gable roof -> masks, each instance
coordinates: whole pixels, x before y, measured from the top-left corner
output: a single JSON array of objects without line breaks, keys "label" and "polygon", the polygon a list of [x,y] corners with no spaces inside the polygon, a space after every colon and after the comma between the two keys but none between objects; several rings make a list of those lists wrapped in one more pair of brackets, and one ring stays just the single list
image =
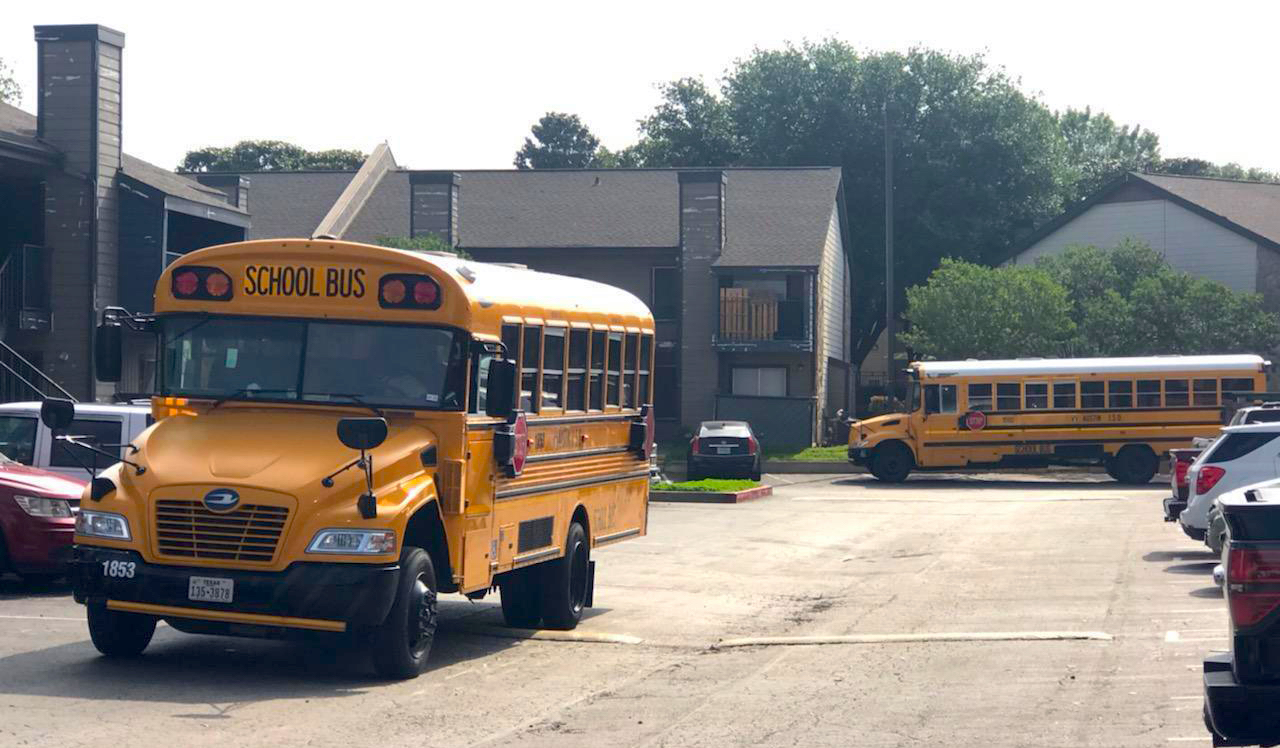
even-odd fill
[{"label": "gable roof", "polygon": [[1280,251],[1280,184],[1204,177],[1130,172],[1113,181],[1014,245],[1006,259],[1019,255],[1122,188],[1136,184],[1148,188],[1155,194],[1275,251]]},{"label": "gable roof", "polygon": [[10,146],[53,161],[60,155],[56,149],[37,138],[37,117],[11,104],[0,102],[0,146]]},{"label": "gable roof", "polygon": [[730,169],[726,187],[726,248],[713,265],[721,267],[777,266],[816,266],[820,264],[833,210],[837,204],[842,171],[836,167],[816,168],[756,169]]},{"label": "gable roof", "polygon": [[247,233],[247,239],[293,237],[309,237],[347,186],[355,171],[322,171],[280,172],[267,171],[240,173],[249,180],[248,209],[253,222]]}]

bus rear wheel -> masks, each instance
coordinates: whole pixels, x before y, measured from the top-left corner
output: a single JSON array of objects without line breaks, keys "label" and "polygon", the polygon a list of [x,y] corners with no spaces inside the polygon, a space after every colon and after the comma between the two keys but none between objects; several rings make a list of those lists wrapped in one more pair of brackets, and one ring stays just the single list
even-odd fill
[{"label": "bus rear wheel", "polygon": [[883,482],[896,483],[904,481],[915,465],[913,456],[909,448],[900,442],[889,442],[876,447],[871,456],[869,467],[870,471],[874,477]]},{"label": "bus rear wheel", "polygon": [[539,565],[509,573],[499,584],[501,606],[505,624],[510,627],[531,629],[537,627],[541,619],[540,605],[542,569]]},{"label": "bus rear wheel", "polygon": [[586,533],[581,524],[574,522],[570,527],[566,537],[565,555],[561,558],[543,565],[541,611],[544,625],[549,629],[570,630],[576,627],[581,618],[585,606],[589,581],[589,546]]},{"label": "bus rear wheel", "polygon": [[153,637],[157,622],[155,617],[140,614],[109,610],[104,603],[92,603],[88,606],[87,619],[92,642],[99,652],[108,657],[133,657],[139,655],[148,645]]},{"label": "bus rear wheel", "polygon": [[395,601],[384,623],[375,629],[371,638],[371,656],[375,671],[381,677],[391,679],[407,679],[417,677],[425,668],[434,637],[437,619],[437,594],[435,573],[429,554],[420,548],[405,545],[400,558],[401,575]]},{"label": "bus rear wheel", "polygon": [[1122,483],[1139,485],[1149,483],[1156,473],[1159,466],[1159,460],[1152,450],[1144,445],[1129,445],[1120,450],[1111,462],[1111,468],[1108,472],[1117,480]]}]

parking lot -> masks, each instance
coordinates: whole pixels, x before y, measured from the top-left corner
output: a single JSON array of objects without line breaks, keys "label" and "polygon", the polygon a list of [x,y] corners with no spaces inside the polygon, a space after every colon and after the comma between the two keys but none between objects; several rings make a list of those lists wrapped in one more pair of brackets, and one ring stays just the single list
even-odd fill
[{"label": "parking lot", "polygon": [[125,662],[100,659],[89,641],[82,613],[65,588],[31,589],[9,576],[0,581],[0,745],[535,745],[1126,746],[1210,745],[1201,721],[1200,659],[1208,650],[1226,648],[1226,613],[1209,575],[1215,559],[1159,517],[1167,482],[1133,490],[1088,473],[1004,474],[915,476],[903,485],[882,485],[866,476],[767,476],[775,495],[739,505],[652,504],[649,537],[597,552],[596,606],[575,632],[513,638],[502,628],[496,596],[474,603],[446,597],[430,671],[414,681],[376,681],[362,658],[326,638],[307,643],[187,636],[162,626],[143,658]]}]

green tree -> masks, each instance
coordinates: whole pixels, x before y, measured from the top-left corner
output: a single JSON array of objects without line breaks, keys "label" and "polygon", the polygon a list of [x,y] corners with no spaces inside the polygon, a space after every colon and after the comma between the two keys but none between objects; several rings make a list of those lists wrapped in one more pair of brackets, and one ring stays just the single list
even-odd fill
[{"label": "green tree", "polygon": [[1027,265],[1017,265],[994,268],[957,260],[944,259],[925,284],[908,289],[906,293],[911,329],[901,335],[902,341],[920,355],[937,359],[998,358],[1045,355],[1046,351],[1056,353],[1069,343],[1075,333],[1071,304],[1065,288],[1054,280],[1044,269]]},{"label": "green tree", "polygon": [[1156,173],[1189,176],[1196,176],[1262,182],[1280,182],[1280,174],[1257,168],[1245,168],[1234,162],[1221,165],[1199,158],[1180,157],[1161,160],[1149,170]]},{"label": "green tree", "polygon": [[229,147],[209,147],[188,151],[178,168],[179,172],[240,171],[354,170],[359,168],[367,157],[364,153],[354,150],[334,149],[313,152],[287,142],[271,140],[246,140]]},{"label": "green tree", "polygon": [[15,105],[20,104],[22,97],[22,90],[13,73],[13,71],[0,57],[0,102],[9,103]]},{"label": "green tree", "polygon": [[470,259],[470,255],[457,247],[452,246],[440,237],[434,234],[428,234],[413,237],[401,236],[379,236],[375,238],[374,243],[381,246],[417,252],[442,252],[456,255],[465,259]]},{"label": "green tree", "polygon": [[1069,109],[1054,115],[1064,142],[1064,176],[1068,191],[1066,196],[1069,201],[1084,199],[1109,182],[1130,171],[1150,171],[1161,163],[1158,135],[1139,126],[1118,126],[1110,116],[1104,113],[1094,113],[1089,107],[1083,110]]},{"label": "green tree", "polygon": [[996,261],[1011,241],[1058,213],[1063,205],[1063,141],[1051,111],[1021,91],[1003,71],[989,67],[981,56],[958,56],[926,49],[861,55],[844,42],[830,40],[773,50],[758,50],[733,65],[718,93],[694,80],[669,83],[657,111],[640,123],[641,139],[636,148],[646,166],[747,166],[842,165],[854,278],[853,359],[860,362],[877,341],[884,323],[884,110],[892,127],[895,168],[895,309],[900,311],[905,287],[925,282],[945,253],[979,263]]},{"label": "green tree", "polygon": [[514,165],[519,169],[586,168],[595,165],[600,142],[582,122],[577,115],[558,112],[549,112],[531,127],[532,138],[526,138],[523,145],[515,154]]}]

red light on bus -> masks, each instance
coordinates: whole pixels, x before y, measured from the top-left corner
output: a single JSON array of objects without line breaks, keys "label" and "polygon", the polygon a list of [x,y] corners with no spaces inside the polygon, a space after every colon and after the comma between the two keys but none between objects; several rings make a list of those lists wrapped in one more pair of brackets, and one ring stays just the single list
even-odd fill
[{"label": "red light on bus", "polygon": [[416,304],[426,306],[432,304],[437,300],[439,288],[435,283],[428,280],[422,280],[414,283],[414,300]]},{"label": "red light on bus", "polygon": [[199,280],[197,274],[192,271],[185,271],[175,275],[174,280],[174,289],[177,295],[184,296],[190,296],[196,293],[199,286]]},{"label": "red light on bus", "polygon": [[406,289],[403,281],[397,279],[393,279],[384,283],[382,287],[381,294],[382,300],[388,304],[400,304],[404,301],[406,294]]},{"label": "red light on bus", "polygon": [[218,271],[209,274],[205,280],[205,288],[209,295],[216,298],[220,298],[226,296],[230,290],[230,280],[227,275]]}]

